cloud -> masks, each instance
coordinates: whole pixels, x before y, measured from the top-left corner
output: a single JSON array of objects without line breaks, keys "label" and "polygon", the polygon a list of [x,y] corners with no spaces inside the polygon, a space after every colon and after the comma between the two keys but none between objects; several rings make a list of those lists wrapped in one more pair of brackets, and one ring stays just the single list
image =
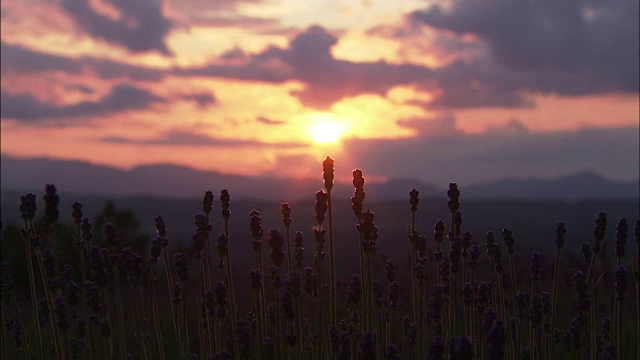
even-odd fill
[{"label": "cloud", "polygon": [[179,95],[180,99],[192,101],[196,103],[198,107],[203,108],[217,103],[217,99],[214,93],[208,92],[203,92],[199,93],[195,93]]},{"label": "cloud", "polygon": [[424,119],[426,118],[421,118],[401,119],[396,122],[398,126],[416,130],[416,131],[421,137],[428,138],[434,138],[454,136],[457,135],[456,122],[452,114],[448,114],[441,117]]},{"label": "cloud", "polygon": [[275,125],[284,124],[285,122],[286,121],[279,120],[275,120],[268,118],[264,116],[258,116],[255,120],[263,124],[270,125]]},{"label": "cloud", "polygon": [[[360,167],[370,176],[388,176],[392,174],[402,174],[407,177],[413,177],[440,185],[455,181],[466,185],[508,177],[559,176],[587,170],[596,172],[608,177],[615,173],[618,179],[630,180],[639,178],[640,143],[637,126],[617,128],[586,128],[581,130],[544,133],[532,132],[515,120],[504,125],[494,127],[481,134],[470,134],[455,129],[455,121],[451,118],[439,119],[414,119],[407,121],[402,125],[420,128],[420,133],[416,138],[402,139],[345,139],[343,152],[349,155],[346,167]],[[441,131],[442,123],[447,129]]]},{"label": "cloud", "polygon": [[191,21],[188,23],[192,26],[198,26],[222,28],[236,27],[244,29],[254,29],[259,31],[262,29],[266,28],[270,29],[279,27],[279,21],[275,19],[249,16],[245,16],[237,14],[218,14],[214,15],[201,13],[197,15],[191,16]]},{"label": "cloud", "polygon": [[[394,64],[383,61],[371,62],[356,62],[336,59],[330,50],[338,43],[338,37],[320,26],[312,26],[292,37],[287,46],[271,46],[259,53],[246,53],[237,47],[202,66],[155,69],[91,57],[69,58],[34,51],[15,45],[2,44],[2,72],[32,72],[59,71],[74,73],[89,71],[104,79],[129,79],[139,81],[159,81],[167,77],[207,77],[278,84],[290,81],[300,82],[304,87],[291,93],[306,106],[325,110],[340,100],[365,94],[385,96],[389,90],[398,85],[412,85],[433,97],[429,101],[409,100],[408,104],[418,105],[428,110],[441,109],[448,111],[470,108],[518,108],[535,106],[534,95],[582,96],[607,93],[639,91],[638,18],[637,1],[626,1],[599,3],[574,1],[558,4],[554,1],[519,2],[491,0],[481,4],[472,0],[461,0],[446,8],[435,5],[425,10],[412,13],[406,30],[376,28],[370,33],[394,37],[401,41],[421,36],[416,26],[427,25],[436,30],[433,46],[447,48],[445,53],[465,52],[465,56],[459,57],[442,67],[433,68],[412,64]],[[223,6],[232,6],[223,0]]]},{"label": "cloud", "polygon": [[155,95],[149,91],[125,84],[121,84],[114,87],[110,93],[96,101],[84,101],[69,105],[59,106],[42,102],[30,94],[12,94],[2,91],[1,98],[2,106],[0,110],[0,118],[5,119],[13,119],[23,121],[36,121],[53,119],[83,117],[94,117],[123,111],[147,109],[154,104],[167,102],[164,98]]},{"label": "cloud", "polygon": [[32,50],[19,45],[4,43],[6,42],[0,42],[0,70],[4,76],[5,73],[37,73],[47,71],[61,71],[69,73],[78,73],[82,68],[82,64],[76,60],[62,56],[49,54]]},{"label": "cloud", "polygon": [[65,86],[65,90],[66,89],[70,91],[76,91],[80,92],[84,94],[91,94],[95,93],[95,90],[89,86],[82,84],[70,84]]},{"label": "cloud", "polygon": [[267,143],[256,140],[229,138],[217,138],[203,133],[175,128],[167,131],[155,138],[137,139],[114,136],[101,138],[100,141],[109,143],[122,144],[152,145],[165,146],[198,146],[227,147],[268,147],[289,148],[304,147],[308,145],[301,143],[285,143],[281,142],[277,143]]},{"label": "cloud", "polygon": [[137,0],[133,1],[121,0],[103,0],[105,4],[117,13],[116,18],[110,17],[95,10],[89,0],[62,0],[62,7],[75,21],[79,27],[89,35],[123,47],[134,53],[156,51],[165,55],[172,55],[164,40],[173,27],[172,23],[162,12],[162,0]]},{"label": "cloud", "polygon": [[91,71],[101,78],[109,80],[123,78],[139,81],[158,81],[168,74],[161,70],[128,64],[120,62],[87,56],[72,58],[43,52],[31,49],[18,45],[0,42],[0,71],[1,75],[10,74],[61,72],[72,74],[79,74],[85,71]]},{"label": "cloud", "polygon": [[366,94],[375,94],[384,96],[388,90],[397,85],[415,83],[421,78],[428,77],[432,70],[425,67],[408,64],[394,65],[383,61],[359,63],[335,59],[329,50],[339,40],[320,26],[312,26],[292,39],[288,47],[284,48],[272,46],[260,53],[248,55],[240,51],[234,51],[223,55],[222,60],[233,60],[233,64],[211,64],[196,68],[183,68],[174,70],[175,74],[187,76],[209,76],[276,83],[294,80],[304,83],[304,90],[292,92],[304,105],[324,110],[341,99]]},{"label": "cloud", "polygon": [[[507,93],[514,90],[575,96],[619,91],[624,92],[638,92],[640,87],[639,72],[640,57],[638,24],[640,17],[639,1],[629,0],[601,2],[587,1],[513,1],[491,0],[487,1],[461,0],[453,2],[449,9],[435,4],[425,10],[412,13],[410,18],[438,30],[450,31],[460,35],[472,34],[488,44],[490,51],[490,64],[484,63],[482,59],[475,59],[465,66],[455,65],[456,69],[462,72],[461,77],[477,81],[489,88]],[[507,104],[518,103],[518,98],[506,99]]]},{"label": "cloud", "polygon": [[338,39],[319,26],[313,26],[297,36],[290,42],[289,48],[284,49],[273,47],[256,56],[257,59],[282,61],[291,68],[291,78],[304,82],[306,86],[304,90],[294,93],[305,105],[318,108],[327,108],[334,103],[344,98],[365,94],[374,94],[383,95],[395,85],[415,83],[416,79],[429,76],[431,72],[428,68],[409,64],[397,65],[387,63],[383,61],[359,63],[335,59],[330,51],[331,47],[336,44]]}]

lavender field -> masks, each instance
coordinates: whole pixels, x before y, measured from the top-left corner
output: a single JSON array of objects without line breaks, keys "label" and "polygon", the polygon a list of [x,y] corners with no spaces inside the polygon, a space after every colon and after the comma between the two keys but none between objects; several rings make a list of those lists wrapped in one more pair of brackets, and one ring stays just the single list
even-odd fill
[{"label": "lavender field", "polygon": [[[639,353],[638,265],[640,221],[622,216],[613,219],[604,212],[595,212],[589,229],[572,230],[563,221],[551,225],[543,244],[517,241],[522,235],[506,227],[480,232],[466,226],[463,191],[453,182],[439,207],[445,210],[440,219],[426,219],[420,211],[426,206],[417,189],[408,189],[405,209],[398,214],[379,211],[405,229],[394,236],[377,227],[386,220],[369,208],[362,169],[354,170],[350,214],[336,210],[346,199],[333,199],[334,161],[327,157],[323,163],[323,189],[316,192],[312,211],[299,211],[288,203],[266,216],[273,229],[265,227],[260,209],[237,214],[226,189],[215,195],[207,190],[197,214],[193,215],[191,236],[175,245],[173,239],[184,235],[174,234],[162,214],[172,210],[159,207],[153,236],[145,235],[133,214],[108,206],[92,221],[80,202],[62,209],[55,185],[46,185],[43,197],[25,193],[20,199],[21,224],[5,226],[2,235],[2,358],[117,359],[504,359],[632,359]],[[351,234],[337,230],[348,215]],[[633,203],[625,209],[637,217]],[[230,232],[232,222],[236,226],[246,230]],[[312,214],[312,218],[299,218],[297,213]]]}]

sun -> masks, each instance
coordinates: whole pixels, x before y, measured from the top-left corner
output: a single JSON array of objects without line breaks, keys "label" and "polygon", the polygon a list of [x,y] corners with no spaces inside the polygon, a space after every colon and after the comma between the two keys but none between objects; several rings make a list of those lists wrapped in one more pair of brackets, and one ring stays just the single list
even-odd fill
[{"label": "sun", "polygon": [[324,121],[326,122],[321,122],[315,125],[310,129],[310,133],[314,140],[318,143],[331,143],[336,142],[341,139],[344,132],[344,130],[338,123],[330,121]]}]

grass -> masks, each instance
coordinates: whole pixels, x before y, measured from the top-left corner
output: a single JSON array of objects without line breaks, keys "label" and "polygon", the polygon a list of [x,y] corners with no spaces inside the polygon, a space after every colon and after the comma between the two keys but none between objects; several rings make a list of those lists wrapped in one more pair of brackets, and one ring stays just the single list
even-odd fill
[{"label": "grass", "polygon": [[[571,259],[563,244],[570,231],[563,223],[556,224],[552,265],[542,265],[540,253],[519,254],[517,235],[507,228],[501,229],[502,242],[491,231],[482,237],[464,229],[461,191],[452,183],[447,191],[450,220],[432,219],[433,231],[420,224],[419,191],[410,190],[407,208],[407,233],[397,235],[407,240],[405,259],[378,259],[379,233],[374,212],[366,207],[363,171],[353,171],[354,194],[351,199],[354,229],[350,243],[359,252],[359,271],[344,279],[338,278],[340,264],[336,260],[332,191],[335,162],[328,157],[323,163],[324,189],[316,192],[315,219],[295,219],[295,211],[285,202],[281,209],[282,228],[266,230],[268,247],[262,246],[265,235],[260,212],[253,210],[245,220],[249,225],[243,238],[231,238],[228,222],[232,221],[230,195],[225,189],[219,195],[221,230],[215,230],[214,193],[205,192],[201,213],[195,215],[191,250],[169,253],[170,234],[161,215],[155,219],[157,235],[145,253],[137,253],[118,236],[118,229],[109,223],[97,230],[85,215],[79,202],[69,211],[76,228],[75,234],[59,236],[58,199],[54,185],[46,185],[43,219],[37,219],[36,196],[30,193],[21,198],[22,240],[28,273],[26,282],[16,282],[6,260],[2,262],[2,359],[122,359],[126,358],[159,359],[522,359],[624,359],[640,357],[640,349],[632,339],[640,337],[638,257],[625,253],[629,229],[626,218],[619,219],[612,236],[606,213],[598,214],[592,238],[582,246],[583,259]],[[239,241],[251,241],[255,259],[253,267],[239,272],[232,264],[232,246]],[[632,235],[638,248],[640,225],[637,221]],[[636,281],[635,295],[628,291],[628,280]],[[615,243],[615,251],[607,250],[606,242]],[[314,224],[310,235],[297,229],[307,229]],[[96,232],[105,233],[98,242]]]}]

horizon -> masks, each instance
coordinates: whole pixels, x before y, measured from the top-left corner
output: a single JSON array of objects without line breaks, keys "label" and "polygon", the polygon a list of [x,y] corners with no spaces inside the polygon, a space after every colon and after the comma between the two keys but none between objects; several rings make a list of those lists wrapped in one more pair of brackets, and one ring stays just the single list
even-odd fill
[{"label": "horizon", "polygon": [[303,4],[274,1],[148,1],[144,6],[111,0],[80,0],[72,2],[14,1],[2,2],[0,145],[2,156],[72,160],[125,169],[154,164],[170,164],[208,171],[255,177],[316,178],[324,155],[335,157],[338,181],[349,182],[351,170],[361,168],[370,182],[385,182],[396,177],[441,185],[453,181],[476,184],[511,178],[557,178],[590,171],[612,181],[635,181],[640,178],[640,88],[639,7],[637,0],[595,4],[586,0],[560,4],[552,1],[529,2],[421,1],[313,1]]},{"label": "horizon", "polygon": [[[43,185],[42,181],[55,185],[66,194],[95,195],[113,198],[144,197],[175,199],[199,198],[204,190],[228,189],[235,199],[248,199],[274,201],[295,201],[312,198],[314,193],[323,186],[321,178],[294,179],[283,173],[257,177],[198,170],[183,165],[167,164],[153,164],[140,166],[127,170],[84,162],[51,159],[47,158],[23,159],[2,155],[0,178],[3,190],[11,191],[39,193]],[[640,179],[629,181],[614,181],[591,171],[585,170],[558,177],[507,177],[489,181],[474,183],[452,180],[460,186],[466,198],[483,200],[549,200],[554,199],[568,201],[596,199],[627,200],[637,201],[640,197]],[[443,198],[449,183],[435,183],[407,177],[391,177],[371,181],[365,176],[370,199],[404,199],[411,189],[417,189],[424,197]],[[352,182],[340,181],[343,170],[336,169],[334,195],[349,199],[353,190]]]}]

